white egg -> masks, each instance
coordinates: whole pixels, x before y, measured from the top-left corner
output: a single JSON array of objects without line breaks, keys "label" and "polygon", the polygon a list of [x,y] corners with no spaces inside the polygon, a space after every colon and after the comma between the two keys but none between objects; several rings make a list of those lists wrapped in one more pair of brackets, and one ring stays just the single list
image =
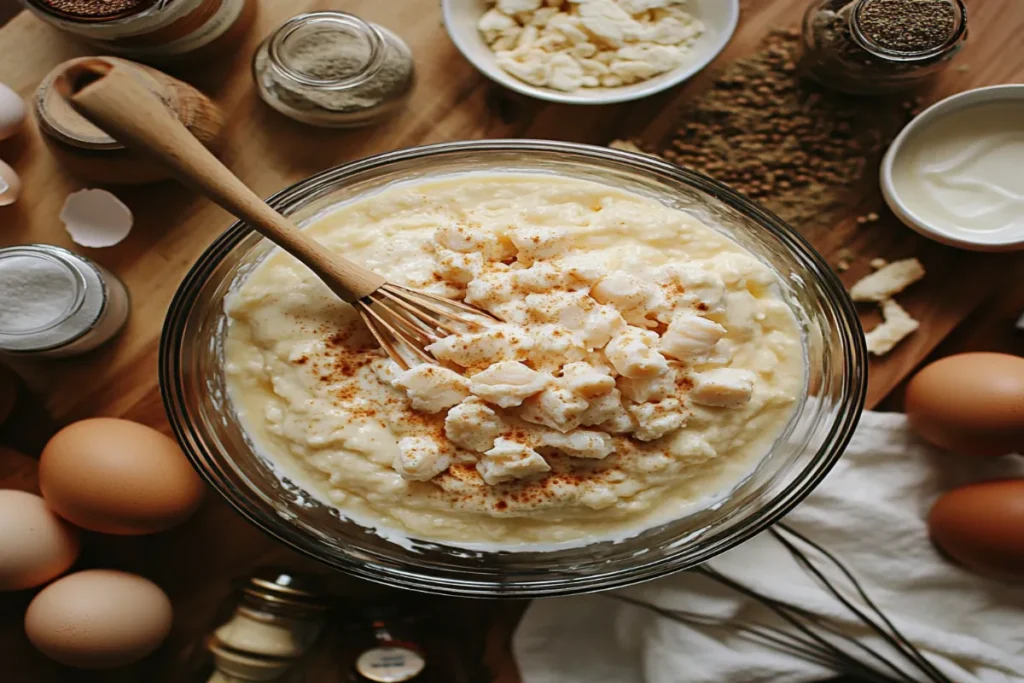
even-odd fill
[{"label": "white egg", "polygon": [[0,206],[5,206],[13,203],[18,199],[21,189],[21,181],[17,173],[8,165],[4,162],[0,160]]},{"label": "white egg", "polygon": [[0,82],[0,140],[6,139],[18,132],[26,116],[26,108],[23,100],[14,90]]}]

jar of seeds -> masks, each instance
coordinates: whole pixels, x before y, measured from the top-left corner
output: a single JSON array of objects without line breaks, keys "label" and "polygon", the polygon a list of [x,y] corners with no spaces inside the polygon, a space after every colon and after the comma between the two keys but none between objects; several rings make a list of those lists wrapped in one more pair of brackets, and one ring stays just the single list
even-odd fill
[{"label": "jar of seeds", "polygon": [[801,64],[804,73],[830,88],[853,94],[885,94],[913,89],[923,84],[947,66],[962,47],[967,38],[967,14],[962,0],[815,0],[805,14],[803,26],[803,49]]},{"label": "jar of seeds", "polygon": [[253,61],[253,73],[261,98],[276,110],[300,122],[323,127],[354,127],[372,123],[394,112],[404,104],[415,82],[411,51],[398,36],[386,29],[343,12],[324,11],[299,15],[289,20],[259,45]]},{"label": "jar of seeds", "polygon": [[259,0],[20,0],[28,10],[54,27],[87,40],[106,52],[149,63],[172,64],[188,61],[193,63],[240,46],[253,22],[259,4]]}]

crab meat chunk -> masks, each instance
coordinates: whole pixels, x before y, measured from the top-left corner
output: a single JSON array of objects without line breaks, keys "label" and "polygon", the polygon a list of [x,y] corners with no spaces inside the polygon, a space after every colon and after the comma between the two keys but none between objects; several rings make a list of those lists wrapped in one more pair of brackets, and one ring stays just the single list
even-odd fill
[{"label": "crab meat chunk", "polygon": [[614,443],[612,437],[604,432],[588,430],[574,430],[568,433],[561,433],[547,430],[540,438],[542,444],[554,448],[571,457],[590,459],[601,459],[612,453],[614,449]]},{"label": "crab meat chunk", "polygon": [[529,12],[534,11],[540,8],[542,4],[542,0],[497,0],[496,4],[497,10],[504,14],[511,15],[524,12]]},{"label": "crab meat chunk", "polygon": [[586,351],[579,339],[569,330],[559,325],[551,324],[546,324],[530,329],[535,341],[530,356],[532,363],[538,370],[557,371],[564,363],[579,361],[586,357]]},{"label": "crab meat chunk", "polygon": [[478,22],[477,27],[488,43],[493,43],[504,33],[515,31],[520,27],[513,17],[509,16],[496,8],[492,8],[483,14]]},{"label": "crab meat chunk", "polygon": [[449,410],[445,420],[445,435],[453,444],[468,451],[483,452],[493,447],[494,441],[505,429],[505,425],[497,414],[477,397],[471,397]]},{"label": "crab meat chunk", "polygon": [[582,26],[596,44],[616,48],[621,47],[629,36],[638,34],[639,26],[631,16],[611,0],[588,0],[577,5],[580,19]]},{"label": "crab meat chunk", "polygon": [[727,332],[725,328],[716,322],[692,313],[686,312],[676,314],[661,338],[660,349],[664,355],[683,360],[698,358],[710,353],[718,342]]},{"label": "crab meat chunk", "polygon": [[[587,409],[581,417],[581,425],[587,426],[602,425],[610,421],[621,421],[623,416],[629,417],[622,403],[621,392],[616,388],[606,394],[589,399]],[[617,433],[631,430],[631,428],[623,430],[605,430]]]},{"label": "crab meat chunk", "polygon": [[709,406],[734,408],[743,406],[750,401],[756,377],[754,373],[748,370],[733,368],[717,368],[694,374],[694,385],[689,394],[689,398],[696,403]]},{"label": "crab meat chunk", "polygon": [[550,471],[550,467],[541,455],[527,445],[521,444],[504,437],[498,437],[495,441],[493,447],[485,452],[482,458],[477,462],[476,469],[486,483],[490,485],[497,485],[511,480],[523,478]]},{"label": "crab meat chunk", "polygon": [[565,274],[550,261],[539,261],[532,264],[529,268],[513,271],[514,278],[518,286],[531,292],[547,292],[562,284]]},{"label": "crab meat chunk", "polygon": [[465,302],[490,310],[497,306],[507,303],[514,298],[514,285],[512,272],[504,270],[497,270],[479,274],[467,284]]},{"label": "crab meat chunk", "polygon": [[495,324],[480,332],[449,335],[426,347],[427,351],[434,355],[437,359],[464,367],[475,367],[492,364],[501,361],[522,358],[533,348],[533,338],[523,330],[511,325]]},{"label": "crab meat chunk", "polygon": [[597,305],[587,313],[581,328],[576,331],[581,340],[587,349],[591,350],[605,346],[618,331],[625,327],[626,322],[621,315],[614,307],[606,305]]},{"label": "crab meat chunk", "polygon": [[572,330],[581,329],[587,319],[588,314],[597,304],[584,292],[575,292],[553,291],[542,293],[531,293],[526,296],[525,302],[532,319],[538,322],[550,322],[559,324]]},{"label": "crab meat chunk", "polygon": [[446,447],[430,436],[406,436],[398,440],[398,451],[393,462],[393,468],[400,474],[403,479],[417,481],[427,481],[447,470],[452,462],[451,454]]},{"label": "crab meat chunk", "polygon": [[634,437],[642,441],[652,441],[660,438],[671,432],[680,429],[686,421],[680,401],[674,398],[669,398],[658,402],[651,402],[632,405],[627,409],[636,422],[636,429],[633,433]]},{"label": "crab meat chunk", "polygon": [[507,235],[516,249],[520,261],[531,261],[557,256],[569,243],[569,233],[566,229],[556,228],[523,226],[514,228],[508,231]]},{"label": "crab meat chunk", "polygon": [[609,393],[616,387],[615,379],[602,369],[596,368],[589,363],[581,361],[566,364],[562,367],[561,375],[556,381],[561,385],[574,393],[588,400]]},{"label": "crab meat chunk", "polygon": [[657,349],[659,338],[655,332],[632,326],[628,326],[613,336],[604,349],[606,357],[620,375],[631,378],[650,378],[665,374],[668,370],[667,360]]},{"label": "crab meat chunk", "polygon": [[580,425],[582,417],[588,406],[588,402],[567,389],[559,386],[549,386],[542,391],[524,400],[518,414],[520,418],[526,421],[546,426],[564,433],[576,428]]},{"label": "crab meat chunk", "polygon": [[463,253],[444,248],[437,248],[435,258],[438,264],[438,274],[444,279],[450,282],[462,285],[467,284],[480,274],[483,267],[484,257],[480,252]]},{"label": "crab meat chunk", "polygon": [[481,228],[473,228],[458,224],[448,224],[437,229],[434,234],[434,240],[443,247],[456,252],[465,253],[478,253],[488,260],[501,260],[504,251],[497,235]]},{"label": "crab meat chunk", "polygon": [[527,398],[542,391],[552,380],[551,375],[536,371],[517,361],[501,361],[472,376],[469,382],[469,391],[484,400],[502,408],[508,408],[519,405]]},{"label": "crab meat chunk", "polygon": [[648,315],[655,312],[664,306],[663,296],[657,288],[624,271],[616,271],[594,284],[589,295],[600,303],[614,306],[627,321],[638,326],[649,326],[654,323],[647,319]]},{"label": "crab meat chunk", "polygon": [[563,272],[565,285],[571,288],[590,286],[599,280],[607,270],[603,263],[592,255],[585,253],[567,254],[554,262]]},{"label": "crab meat chunk", "polygon": [[696,307],[708,312],[721,312],[726,291],[724,282],[718,275],[694,264],[670,264],[661,267],[656,272],[654,279],[661,287],[668,303],[665,311],[656,315],[661,322],[670,323],[674,311],[689,310]]},{"label": "crab meat chunk", "polygon": [[662,375],[645,378],[636,378],[620,377],[616,383],[623,396],[636,403],[642,403],[654,401],[660,401],[673,395],[676,391],[676,371],[669,367],[669,371]]},{"label": "crab meat chunk", "polygon": [[458,404],[470,394],[470,382],[463,376],[447,368],[428,363],[423,363],[399,374],[392,382],[393,386],[404,391],[409,399],[414,410],[435,413]]}]

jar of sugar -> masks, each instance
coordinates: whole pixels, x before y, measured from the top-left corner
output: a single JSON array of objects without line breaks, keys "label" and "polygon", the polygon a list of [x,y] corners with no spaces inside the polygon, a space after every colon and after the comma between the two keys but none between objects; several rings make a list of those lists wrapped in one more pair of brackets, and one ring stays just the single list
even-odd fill
[{"label": "jar of sugar", "polygon": [[44,357],[67,357],[90,351],[114,337],[123,327],[128,318],[130,303],[128,292],[121,280],[99,265],[70,251],[55,246],[39,244],[0,249],[0,353]]}]

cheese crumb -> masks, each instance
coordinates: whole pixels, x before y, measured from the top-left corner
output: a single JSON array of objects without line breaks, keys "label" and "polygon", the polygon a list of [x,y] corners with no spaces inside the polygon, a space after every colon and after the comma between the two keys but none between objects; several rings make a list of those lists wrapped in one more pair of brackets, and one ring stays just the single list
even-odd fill
[{"label": "cheese crumb", "polygon": [[693,44],[706,31],[703,23],[685,11],[676,0],[545,0],[543,8],[538,0],[492,0],[492,7],[479,18],[478,29],[484,41],[494,53],[496,62],[502,69],[528,84],[566,92],[598,87],[615,87],[639,82],[671,70],[684,63]]},{"label": "cheese crumb", "polygon": [[703,405],[732,408],[739,407],[748,403],[751,397],[756,377],[754,373],[748,370],[733,368],[715,368],[694,375],[694,386],[689,395],[692,401]]},{"label": "cheese crumb", "polygon": [[919,323],[909,315],[909,313],[893,300],[889,299],[881,302],[881,308],[884,321],[873,329],[865,334],[865,339],[868,351],[877,356],[885,355],[893,349],[898,343],[918,329]]},{"label": "cheese crumb", "polygon": [[921,263],[915,258],[910,258],[887,264],[861,279],[850,288],[850,294],[854,301],[863,302],[882,302],[891,298],[924,277],[925,271]]},{"label": "cheese crumb", "polygon": [[399,451],[393,463],[393,467],[403,479],[417,481],[427,481],[448,469],[452,462],[450,453],[433,438],[425,436],[408,436],[399,439],[398,444]]},{"label": "cheese crumb", "polygon": [[536,371],[517,361],[503,361],[494,364],[473,376],[469,382],[469,391],[488,402],[503,408],[518,406],[527,398],[542,391],[552,380],[550,375]]},{"label": "cheese crumb", "polygon": [[530,447],[500,436],[492,448],[488,450],[477,464],[476,469],[486,483],[490,485],[497,485],[515,479],[519,479],[545,472],[550,471],[550,467],[543,457]]},{"label": "cheese crumb", "polygon": [[469,395],[470,382],[463,376],[447,368],[427,363],[422,363],[400,374],[392,381],[392,385],[406,392],[414,410],[434,413],[458,404]]},{"label": "cheese crumb", "polygon": [[453,444],[468,451],[483,452],[493,447],[495,439],[504,431],[505,425],[495,412],[479,399],[472,396],[448,411],[445,421],[445,435]]}]

